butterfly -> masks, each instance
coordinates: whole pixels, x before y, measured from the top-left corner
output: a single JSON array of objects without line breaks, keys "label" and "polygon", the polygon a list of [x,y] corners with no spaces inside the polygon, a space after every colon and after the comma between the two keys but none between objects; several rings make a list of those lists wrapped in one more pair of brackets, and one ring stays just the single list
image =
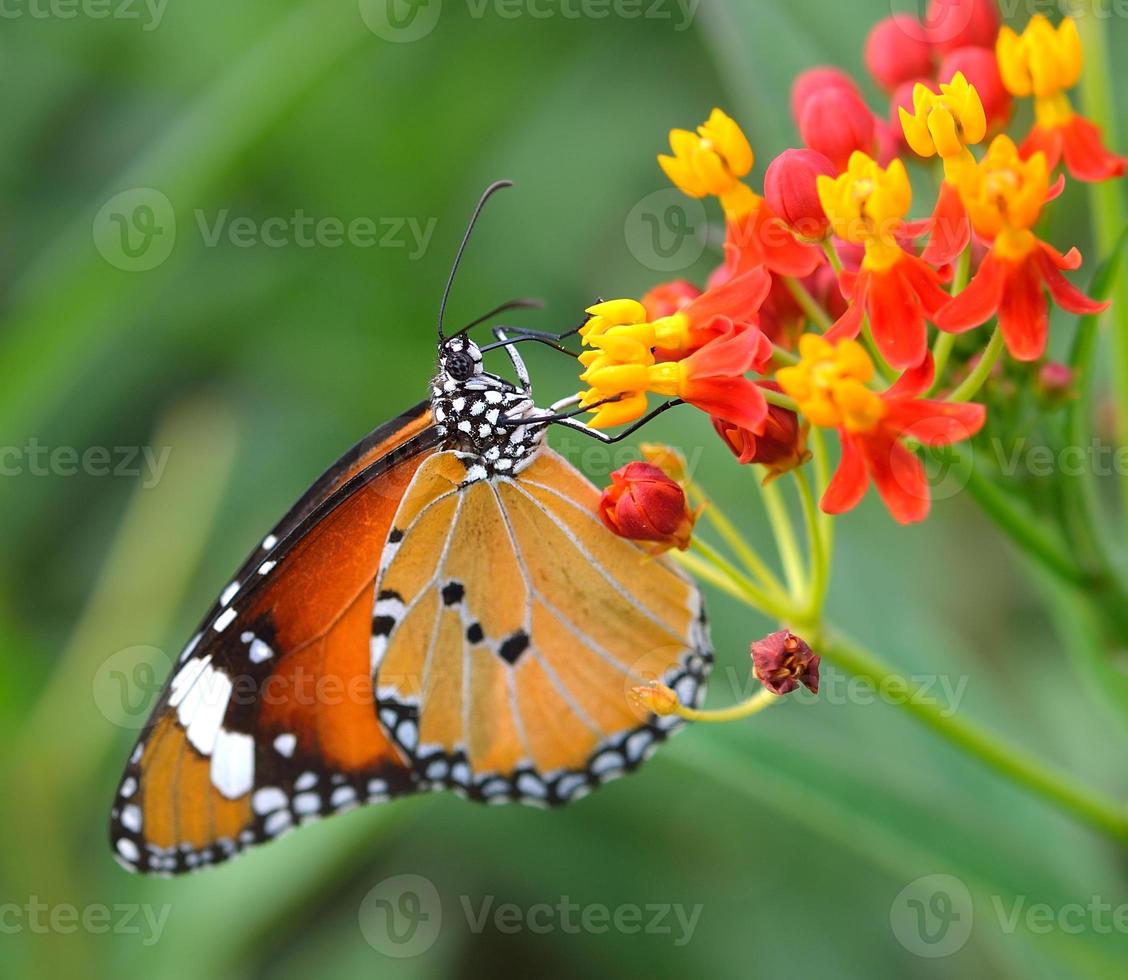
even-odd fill
[{"label": "butterfly", "polygon": [[[661,679],[691,707],[701,703],[712,655],[702,598],[695,584],[672,565],[608,531],[596,515],[598,490],[544,441],[549,425],[566,425],[608,442],[618,440],[578,422],[575,397],[539,410],[517,343],[527,339],[565,350],[558,336],[494,327],[495,342],[481,347],[468,337],[469,329],[526,300],[505,304],[450,337],[443,334],[443,317],[454,276],[477,217],[499,180],[481,198],[453,262],[438,314],[438,367],[428,399],[369,434],[324,473],[243,563],[183,650],[129,758],[111,809],[110,842],[116,859],[129,870],[170,876],[212,865],[328,814],[428,790],[450,789],[475,801],[560,806],[639,766],[680,724],[676,716],[659,717],[631,704],[625,693],[633,685]],[[484,354],[500,347],[508,353],[517,381],[485,371]]]}]

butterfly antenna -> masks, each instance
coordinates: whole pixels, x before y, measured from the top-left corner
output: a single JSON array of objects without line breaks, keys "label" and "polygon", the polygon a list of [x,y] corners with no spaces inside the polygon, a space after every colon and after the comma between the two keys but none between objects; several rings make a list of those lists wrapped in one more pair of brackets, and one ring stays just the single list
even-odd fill
[{"label": "butterfly antenna", "polygon": [[492,183],[486,188],[479,200],[470,220],[454,259],[443,294],[438,315],[438,335],[440,342],[444,340],[443,325],[445,310],[454,279],[464,252],[476,222],[485,204],[494,193],[503,188],[513,186],[513,182],[509,180],[500,180]]},{"label": "butterfly antenna", "polygon": [[461,328],[455,333],[449,336],[458,336],[467,332],[477,326],[507,311],[521,309],[544,309],[544,303],[538,299],[528,298],[519,298],[504,302]]}]

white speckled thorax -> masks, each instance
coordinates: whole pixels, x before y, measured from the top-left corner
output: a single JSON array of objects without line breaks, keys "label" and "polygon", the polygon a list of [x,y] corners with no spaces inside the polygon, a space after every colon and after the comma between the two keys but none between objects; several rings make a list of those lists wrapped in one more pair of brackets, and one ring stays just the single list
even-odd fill
[{"label": "white speckled thorax", "polygon": [[545,423],[521,425],[504,424],[502,420],[535,419],[537,410],[529,392],[502,378],[484,372],[481,352],[476,344],[461,335],[442,342],[439,352],[439,370],[431,385],[431,399],[434,422],[448,448],[471,458],[469,476],[471,480],[518,472],[533,459],[542,444],[547,427]]}]

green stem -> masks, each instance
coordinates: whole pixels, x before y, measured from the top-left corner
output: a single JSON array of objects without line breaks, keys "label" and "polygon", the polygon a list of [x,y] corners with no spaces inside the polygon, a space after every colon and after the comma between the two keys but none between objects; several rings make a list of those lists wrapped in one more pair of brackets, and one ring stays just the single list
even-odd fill
[{"label": "green stem", "polygon": [[951,402],[966,402],[972,399],[987,381],[1002,351],[1004,344],[1001,328],[996,327],[982,355],[972,371],[964,381],[949,395],[947,400]]},{"label": "green stem", "polygon": [[[1111,84],[1112,72],[1103,17],[1096,16],[1096,4],[1092,0],[1076,19],[1083,44],[1085,68],[1081,78],[1080,89],[1087,117],[1101,128],[1106,145],[1114,147],[1118,144],[1118,116]],[[1115,419],[1118,445],[1128,444],[1128,280],[1121,276],[1113,288],[1111,311],[1107,315],[1111,323],[1110,335]],[[1090,208],[1095,243],[1099,255],[1110,255],[1128,221],[1128,210],[1121,181],[1110,180],[1089,184]],[[1124,507],[1128,511],[1128,471],[1123,475],[1121,490]]]},{"label": "green stem", "polygon": [[[940,331],[933,346],[934,374],[934,381],[931,391],[935,392],[941,384],[956,338],[956,334]],[[971,248],[970,244],[960,255],[954,275],[951,292],[953,296],[958,295],[966,286],[970,274]]]},{"label": "green stem", "polygon": [[758,468],[760,477],[759,486],[765,507],[775,538],[789,591],[792,596],[802,595],[804,588],[805,574],[792,519],[778,486],[771,482],[764,483],[764,479],[768,474],[762,468]]},{"label": "green stem", "polygon": [[[714,548],[695,536],[691,543],[691,548],[705,559],[705,563],[711,565],[714,574],[708,576],[712,582],[748,604],[781,621],[785,621],[794,618],[794,612],[788,603],[782,601],[762,589],[737,569]],[[681,553],[676,556],[682,560],[692,557]],[[722,584],[721,579],[727,580],[727,584]]]},{"label": "green stem", "polygon": [[770,389],[761,387],[760,390],[767,402],[772,405],[790,410],[799,414],[799,409],[797,404],[794,399],[787,395]]},{"label": "green stem", "polygon": [[1004,741],[997,735],[934,703],[932,699],[919,696],[918,685],[892,670],[874,654],[837,633],[825,636],[819,652],[855,676],[865,679],[879,689],[889,689],[894,686],[908,695],[897,702],[923,723],[965,753],[1014,782],[1030,790],[1052,804],[1119,840],[1128,840],[1128,807],[1078,784],[1066,774]]},{"label": "green stem", "polygon": [[786,595],[782,584],[757,552],[718,506],[710,500],[697,484],[689,480],[686,486],[693,504],[703,503],[705,517],[742,563],[746,571],[759,580],[764,589],[780,602],[785,601]]},{"label": "green stem", "polygon": [[784,277],[783,281],[787,289],[810,321],[819,327],[824,334],[833,324],[832,319],[799,279],[792,277]]},{"label": "green stem", "polygon": [[810,566],[811,570],[810,587],[806,607],[806,619],[816,623],[819,619],[825,599],[828,582],[828,556],[821,536],[819,513],[813,492],[805,471],[801,468],[792,471],[797,485],[802,503],[810,552]]},{"label": "green stem", "polygon": [[780,701],[782,697],[764,689],[744,701],[730,707],[721,709],[693,709],[679,704],[674,713],[687,720],[698,722],[715,723],[724,723],[744,719],[752,716]]}]

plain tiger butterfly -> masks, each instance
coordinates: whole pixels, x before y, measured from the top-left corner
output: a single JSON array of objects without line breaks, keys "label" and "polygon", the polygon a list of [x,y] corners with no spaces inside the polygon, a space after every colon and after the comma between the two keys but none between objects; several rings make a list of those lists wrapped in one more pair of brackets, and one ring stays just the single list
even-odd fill
[{"label": "plain tiger butterfly", "polygon": [[[699,705],[712,656],[701,594],[672,564],[609,532],[596,515],[598,490],[544,442],[550,424],[567,425],[608,442],[616,440],[577,421],[576,397],[538,410],[516,343],[531,339],[564,350],[559,337],[494,328],[496,341],[481,348],[466,336],[471,328],[524,301],[503,305],[452,336],[443,336],[443,315],[455,273],[480,209],[501,180],[482,195],[455,258],[438,313],[438,369],[427,400],[367,436],[322,475],[244,562],[181,654],[127,763],[111,812],[111,845],[118,861],[131,871],[173,875],[220,862],[320,816],[421,791],[448,788],[473,800],[559,806],[636,767],[680,724],[676,716],[645,715],[625,697],[628,687],[658,678],[675,689],[684,704]],[[486,372],[483,352],[505,348],[517,380]]]}]

